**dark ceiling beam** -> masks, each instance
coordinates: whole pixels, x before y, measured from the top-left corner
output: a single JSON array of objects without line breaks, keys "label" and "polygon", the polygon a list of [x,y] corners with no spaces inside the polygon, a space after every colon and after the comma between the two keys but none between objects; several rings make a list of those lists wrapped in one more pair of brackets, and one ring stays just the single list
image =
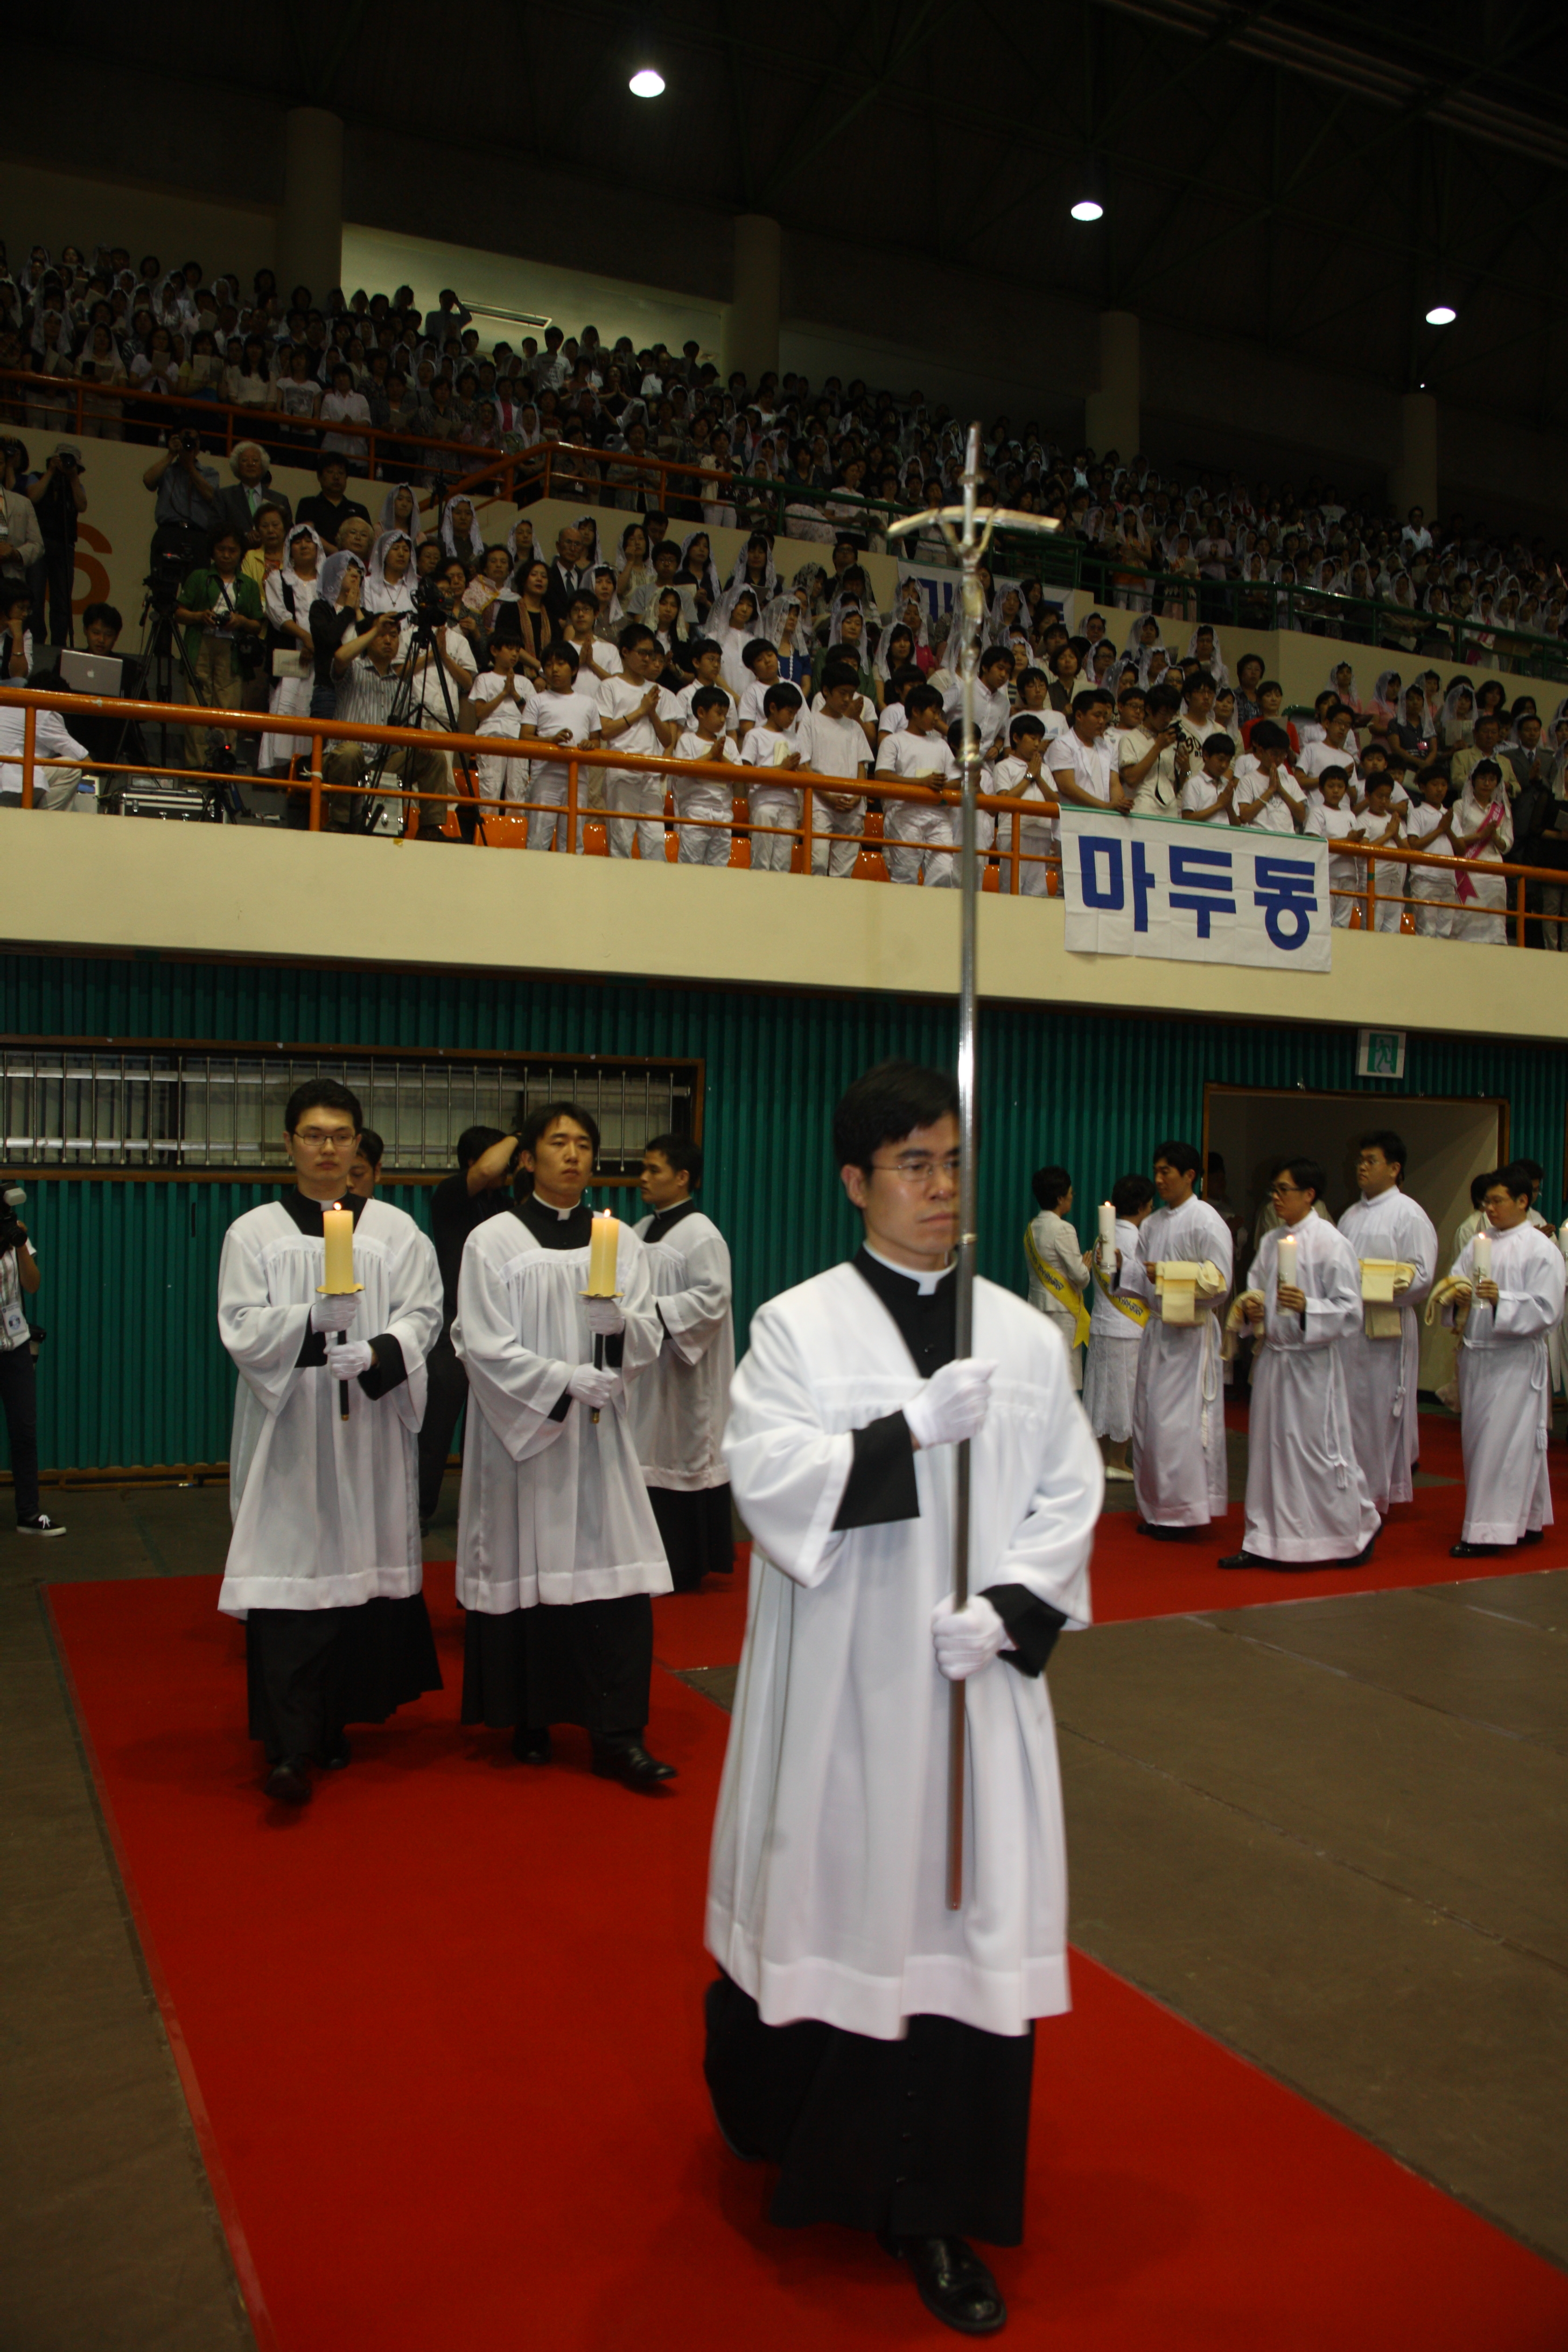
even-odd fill
[{"label": "dark ceiling beam", "polygon": [[[785,185],[849,128],[917,52],[928,46],[962,4],[962,0],[919,0],[912,15],[901,26],[897,39],[885,50],[881,62],[868,73],[847,104],[839,108],[815,130],[807,129],[776,158],[756,199],[760,209],[770,210]],[[842,78],[837,71],[819,85],[817,101],[841,88]]]}]

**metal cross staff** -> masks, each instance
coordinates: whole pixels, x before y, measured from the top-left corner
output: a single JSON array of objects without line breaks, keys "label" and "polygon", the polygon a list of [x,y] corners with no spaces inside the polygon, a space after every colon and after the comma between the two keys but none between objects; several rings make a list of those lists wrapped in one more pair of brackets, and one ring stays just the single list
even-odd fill
[{"label": "metal cross staff", "polygon": [[[970,427],[963,479],[963,503],[904,518],[889,525],[889,540],[927,529],[934,518],[962,566],[963,581],[948,645],[949,667],[955,649],[963,688],[963,776],[960,863],[961,927],[958,1062],[960,1119],[960,1228],[955,1265],[956,1353],[961,1360],[973,1352],[973,1307],[977,1232],[976,923],[980,877],[977,853],[977,798],[982,761],[975,722],[975,689],[984,603],[977,572],[997,527],[1050,532],[1058,523],[1037,515],[975,505],[980,478],[980,425]],[[957,1681],[950,1691],[948,1824],[945,1901],[950,1910],[962,1908],[963,1889],[966,1714],[963,1684]],[[961,1610],[968,1601],[971,1517],[971,1448],[967,1439],[957,1445],[953,1553],[953,1605]]]}]

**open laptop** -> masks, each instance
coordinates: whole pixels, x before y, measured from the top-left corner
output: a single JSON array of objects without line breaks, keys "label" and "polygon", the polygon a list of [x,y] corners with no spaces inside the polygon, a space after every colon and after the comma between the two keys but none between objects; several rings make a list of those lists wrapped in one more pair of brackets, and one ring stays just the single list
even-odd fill
[{"label": "open laptop", "polygon": [[78,693],[117,696],[122,693],[124,664],[121,656],[96,655],[68,647],[59,650],[58,667],[62,688]]}]

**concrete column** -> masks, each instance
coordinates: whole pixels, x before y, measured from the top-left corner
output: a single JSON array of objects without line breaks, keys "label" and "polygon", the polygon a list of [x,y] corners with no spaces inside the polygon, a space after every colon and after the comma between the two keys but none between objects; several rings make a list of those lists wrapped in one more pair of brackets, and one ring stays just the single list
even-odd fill
[{"label": "concrete column", "polygon": [[780,352],[781,229],[777,221],[764,215],[739,215],[734,221],[733,298],[724,310],[722,339],[722,372],[726,377],[736,368],[743,369],[752,388],[763,373],[779,369]]},{"label": "concrete column", "polygon": [[285,301],[297,283],[308,286],[317,305],[321,305],[330,288],[341,285],[342,242],[343,123],[335,114],[315,107],[297,107],[287,112],[283,205],[279,223],[276,269]]},{"label": "concrete column", "polygon": [[1403,395],[1401,404],[1401,448],[1399,460],[1389,474],[1389,496],[1397,523],[1402,526],[1412,505],[1422,506],[1427,524],[1435,527],[1438,502],[1437,437],[1437,404],[1434,394],[1417,390]]},{"label": "concrete column", "polygon": [[1141,387],[1140,322],[1136,314],[1109,310],[1100,315],[1100,389],[1085,397],[1085,440],[1098,454],[1115,447],[1125,465],[1141,447]]}]

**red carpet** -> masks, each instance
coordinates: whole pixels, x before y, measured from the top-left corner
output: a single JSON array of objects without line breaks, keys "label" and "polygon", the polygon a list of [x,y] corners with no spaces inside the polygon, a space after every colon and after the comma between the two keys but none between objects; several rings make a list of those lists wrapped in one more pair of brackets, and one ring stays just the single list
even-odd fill
[{"label": "red carpet", "polygon": [[[384,1729],[355,1732],[355,1763],[301,1815],[273,1814],[256,1790],[256,1754],[244,1738],[240,1632],[215,1615],[216,1577],[54,1586],[49,1600],[140,1932],[265,2352],[446,2352],[529,2346],[562,2352],[675,2352],[734,2339],[757,2352],[861,2352],[946,2341],[884,2256],[844,2232],[775,2233],[760,2221],[766,2179],[726,2155],[708,2118],[700,2074],[700,1914],[708,1832],[725,1733],[721,1713],[668,1675],[656,1677],[651,1743],[682,1769],[669,1798],[642,1801],[589,1777],[580,1740],[546,1773],[511,1765],[500,1737],[465,1733],[455,1721],[461,1642],[447,1577],[430,1580],[448,1688]],[[1019,2342],[1088,2352],[1384,2352],[1393,2344],[1434,2352],[1558,2352],[1568,2338],[1568,2279],[1118,1979],[1078,1959],[1074,2014],[1042,2027],[1028,2245],[999,2258]]]}]

